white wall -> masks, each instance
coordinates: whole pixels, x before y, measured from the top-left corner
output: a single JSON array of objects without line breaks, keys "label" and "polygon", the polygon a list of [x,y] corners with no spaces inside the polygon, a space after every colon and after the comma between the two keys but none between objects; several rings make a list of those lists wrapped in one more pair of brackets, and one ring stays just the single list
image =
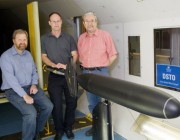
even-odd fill
[{"label": "white wall", "polygon": [[[129,140],[144,140],[144,136],[142,136],[132,131],[131,128],[139,114],[139,113],[136,112],[125,107],[119,105],[115,103],[112,103],[112,121],[114,129],[114,131],[118,133],[124,137]],[[125,51],[127,50],[124,44],[124,25],[121,23],[117,23],[119,24],[111,24],[101,25],[100,28],[101,29],[108,31],[111,34],[115,44],[117,50],[119,54],[119,56],[117,60],[110,70],[111,76],[115,78],[126,80],[125,77],[125,70],[126,72],[125,66],[126,66],[124,62],[128,59],[128,56],[125,56]]]},{"label": "white wall", "polygon": [[116,49],[118,53],[118,57],[114,64],[110,67],[110,73],[112,77],[115,77],[120,79],[124,79],[124,54],[123,37],[123,24],[119,23],[120,24],[111,24],[101,25],[99,28],[106,31],[110,33],[112,37],[115,44]]},{"label": "white wall", "polygon": [[[146,21],[136,22],[113,24],[101,25],[100,28],[105,30],[109,32],[112,36],[116,45],[119,55],[118,61],[116,63],[111,72],[112,77],[117,77],[115,78],[123,79],[129,81],[147,85],[156,88],[158,87],[154,87],[154,41],[153,30],[156,28],[180,27],[180,18],[173,18],[171,19],[158,20]],[[146,140],[147,138],[132,131],[131,128],[135,121],[139,115],[139,113],[130,109],[128,109],[125,107],[113,103],[112,106],[112,114],[114,129],[115,131],[129,140]],[[140,36],[141,62],[141,77],[140,77],[129,75],[128,56],[128,36],[132,35],[131,36],[137,35],[135,36]],[[162,120],[164,119],[157,119],[163,122],[167,123],[176,128],[180,129],[180,118],[175,118],[177,119]],[[180,100],[180,93],[178,92],[173,91],[165,89],[159,88],[159,89],[164,91],[170,94]]]}]

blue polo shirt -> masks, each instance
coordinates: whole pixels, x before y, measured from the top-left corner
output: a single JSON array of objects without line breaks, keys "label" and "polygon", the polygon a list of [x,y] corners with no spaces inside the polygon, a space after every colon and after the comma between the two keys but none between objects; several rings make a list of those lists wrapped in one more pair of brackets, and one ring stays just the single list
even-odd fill
[{"label": "blue polo shirt", "polygon": [[24,51],[22,54],[18,54],[18,53],[13,45],[11,48],[4,52],[1,56],[0,60],[0,64],[2,72],[2,82],[1,89],[3,90],[12,88],[18,95],[22,97],[22,96],[26,94],[26,93],[22,87],[34,84],[38,84],[38,76],[35,64],[33,59],[32,56],[29,51],[25,50]]}]

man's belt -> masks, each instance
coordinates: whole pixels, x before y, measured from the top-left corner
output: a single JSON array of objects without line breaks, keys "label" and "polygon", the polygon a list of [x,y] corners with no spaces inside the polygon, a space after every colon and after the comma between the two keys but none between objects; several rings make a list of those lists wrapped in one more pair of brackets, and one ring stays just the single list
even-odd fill
[{"label": "man's belt", "polygon": [[92,71],[97,70],[102,71],[100,70],[107,67],[93,67],[87,68],[85,67],[81,66],[79,67],[83,70],[87,70]]}]

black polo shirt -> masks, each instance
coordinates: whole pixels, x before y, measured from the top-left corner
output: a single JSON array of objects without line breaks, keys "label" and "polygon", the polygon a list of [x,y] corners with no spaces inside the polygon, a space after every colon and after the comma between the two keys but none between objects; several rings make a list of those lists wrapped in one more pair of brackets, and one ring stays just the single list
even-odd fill
[{"label": "black polo shirt", "polygon": [[61,35],[57,38],[51,34],[51,32],[46,34],[41,37],[41,49],[42,54],[47,54],[47,56],[53,63],[58,64],[56,63],[68,64],[69,61],[71,57],[71,52],[77,50],[77,46],[75,41],[73,37],[70,35],[66,33],[61,33]]}]

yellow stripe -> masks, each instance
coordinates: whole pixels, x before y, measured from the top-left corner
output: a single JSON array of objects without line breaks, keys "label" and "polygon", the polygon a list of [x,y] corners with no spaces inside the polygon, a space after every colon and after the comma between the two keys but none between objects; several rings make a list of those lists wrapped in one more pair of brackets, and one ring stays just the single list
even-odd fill
[{"label": "yellow stripe", "polygon": [[46,70],[46,63],[45,65],[44,63],[42,68],[44,72],[48,72]]},{"label": "yellow stripe", "polygon": [[30,50],[35,62],[36,62],[36,55],[35,51],[36,53],[36,49],[35,45],[36,47],[35,40],[35,29],[34,22],[33,7],[33,3],[29,3],[27,6],[28,13],[27,11],[28,15],[28,19],[29,29],[29,33],[30,39],[29,37],[30,41]]},{"label": "yellow stripe", "polygon": [[79,121],[80,124],[85,124],[87,122],[85,121]]},{"label": "yellow stripe", "polygon": [[52,72],[56,74],[57,71],[56,70],[52,70],[54,71]]},{"label": "yellow stripe", "polygon": [[86,119],[87,119],[92,122],[91,113],[90,112],[86,115]]}]

